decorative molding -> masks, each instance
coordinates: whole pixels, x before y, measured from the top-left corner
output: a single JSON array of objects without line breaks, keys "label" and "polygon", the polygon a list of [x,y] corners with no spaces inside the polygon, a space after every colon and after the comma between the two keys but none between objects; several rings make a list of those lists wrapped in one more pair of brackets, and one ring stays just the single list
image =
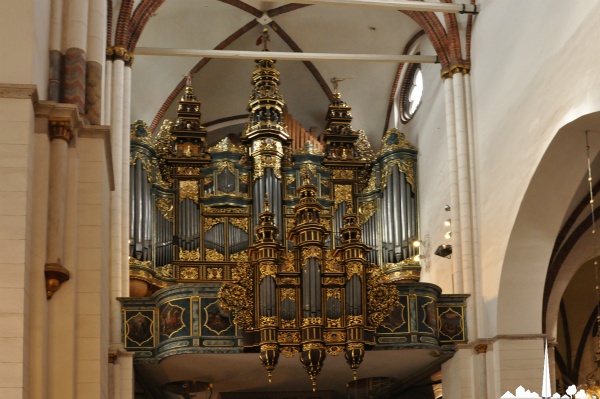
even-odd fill
[{"label": "decorative molding", "polygon": [[33,103],[37,103],[40,100],[38,99],[37,86],[36,85],[24,84],[20,84],[0,83],[0,98],[19,99],[30,99]]}]

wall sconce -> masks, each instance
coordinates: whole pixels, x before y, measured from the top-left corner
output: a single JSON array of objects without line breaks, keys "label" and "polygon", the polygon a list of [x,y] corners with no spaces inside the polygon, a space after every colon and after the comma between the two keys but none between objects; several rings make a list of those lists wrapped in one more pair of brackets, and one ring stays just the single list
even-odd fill
[{"label": "wall sconce", "polygon": [[444,226],[448,227],[451,226],[451,219],[448,219],[444,221]]},{"label": "wall sconce", "polygon": [[430,235],[426,235],[422,240],[414,240],[412,243],[413,247],[417,249],[419,253],[413,257],[414,261],[419,262],[422,267],[427,267],[427,261],[430,243]]},{"label": "wall sconce", "polygon": [[453,232],[449,231],[445,233],[444,238],[446,239],[450,239],[452,237],[452,233]]},{"label": "wall sconce", "polygon": [[435,252],[435,255],[442,257],[448,258],[449,259],[451,258],[452,250],[452,245],[447,244],[443,244],[439,246],[438,247]]}]

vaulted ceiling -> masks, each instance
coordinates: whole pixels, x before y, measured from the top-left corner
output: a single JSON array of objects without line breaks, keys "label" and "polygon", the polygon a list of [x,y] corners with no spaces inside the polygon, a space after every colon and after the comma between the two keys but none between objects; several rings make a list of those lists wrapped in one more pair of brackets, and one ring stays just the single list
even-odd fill
[{"label": "vaulted ceiling", "polygon": [[[388,8],[288,4],[257,1],[167,0],[153,14],[140,36],[137,48],[221,49],[259,51],[256,41],[265,25],[270,31],[269,50],[274,51],[322,53],[401,55],[408,42],[422,29],[411,18],[399,11]],[[132,70],[132,120],[142,119],[154,128],[162,123],[163,118],[174,119],[177,100],[180,96],[184,76],[191,72],[196,96],[202,101],[203,123],[208,125],[209,131],[221,128],[221,136],[228,133],[239,133],[243,125],[247,102],[251,89],[250,79],[254,64],[252,60],[191,57],[136,55]],[[324,117],[331,93],[331,77],[351,78],[339,84],[343,98],[353,109],[353,128],[365,130],[373,145],[378,149],[381,136],[385,129],[394,82],[398,71],[398,63],[387,62],[331,61],[278,61],[277,66],[281,73],[281,90],[291,115],[307,129],[315,126],[320,133],[324,128]],[[436,64],[427,67],[440,69]]]}]

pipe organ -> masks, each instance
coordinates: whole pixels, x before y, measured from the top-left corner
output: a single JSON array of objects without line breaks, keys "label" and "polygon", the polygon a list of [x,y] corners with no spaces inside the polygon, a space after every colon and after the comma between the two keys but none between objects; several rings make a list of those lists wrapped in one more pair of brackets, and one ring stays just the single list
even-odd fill
[{"label": "pipe organ", "polygon": [[[375,155],[363,131],[353,130],[351,109],[336,91],[326,113],[327,126],[319,139],[296,127],[291,137],[285,122],[290,120],[279,88],[280,78],[273,59],[257,59],[248,106],[248,119],[238,146],[227,138],[209,147],[210,136],[201,125],[201,107],[189,79],[178,105],[178,118],[175,122],[166,121],[154,138],[142,121],[135,122],[131,131],[131,183],[130,270],[132,298],[123,298],[125,347],[138,351],[137,361],[159,361],[170,354],[244,350],[258,352],[270,379],[280,356],[299,357],[314,386],[327,356],[343,355],[355,376],[367,350],[378,347],[429,348],[441,352],[445,346],[464,339],[464,296],[443,297],[435,285],[420,283],[418,249],[412,244],[419,239],[416,150],[399,130],[391,129],[384,135],[381,151]],[[450,312],[459,318],[448,317],[459,333],[443,335],[444,314]],[[139,336],[139,324],[148,325],[148,334]]]}]

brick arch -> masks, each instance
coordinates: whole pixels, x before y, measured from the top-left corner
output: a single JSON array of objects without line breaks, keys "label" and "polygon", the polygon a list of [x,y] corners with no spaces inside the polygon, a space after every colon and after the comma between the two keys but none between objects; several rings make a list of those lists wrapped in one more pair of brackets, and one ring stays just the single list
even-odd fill
[{"label": "brick arch", "polygon": [[114,42],[115,46],[120,46],[125,47],[129,37],[130,33],[130,29],[131,17],[133,9],[133,0],[123,0],[119,12],[117,23],[115,38]]},{"label": "brick arch", "polygon": [[131,19],[129,35],[127,42],[127,48],[128,52],[133,52],[141,35],[141,34],[147,23],[152,16],[165,1],[166,0],[142,0],[142,1],[135,10]]}]

